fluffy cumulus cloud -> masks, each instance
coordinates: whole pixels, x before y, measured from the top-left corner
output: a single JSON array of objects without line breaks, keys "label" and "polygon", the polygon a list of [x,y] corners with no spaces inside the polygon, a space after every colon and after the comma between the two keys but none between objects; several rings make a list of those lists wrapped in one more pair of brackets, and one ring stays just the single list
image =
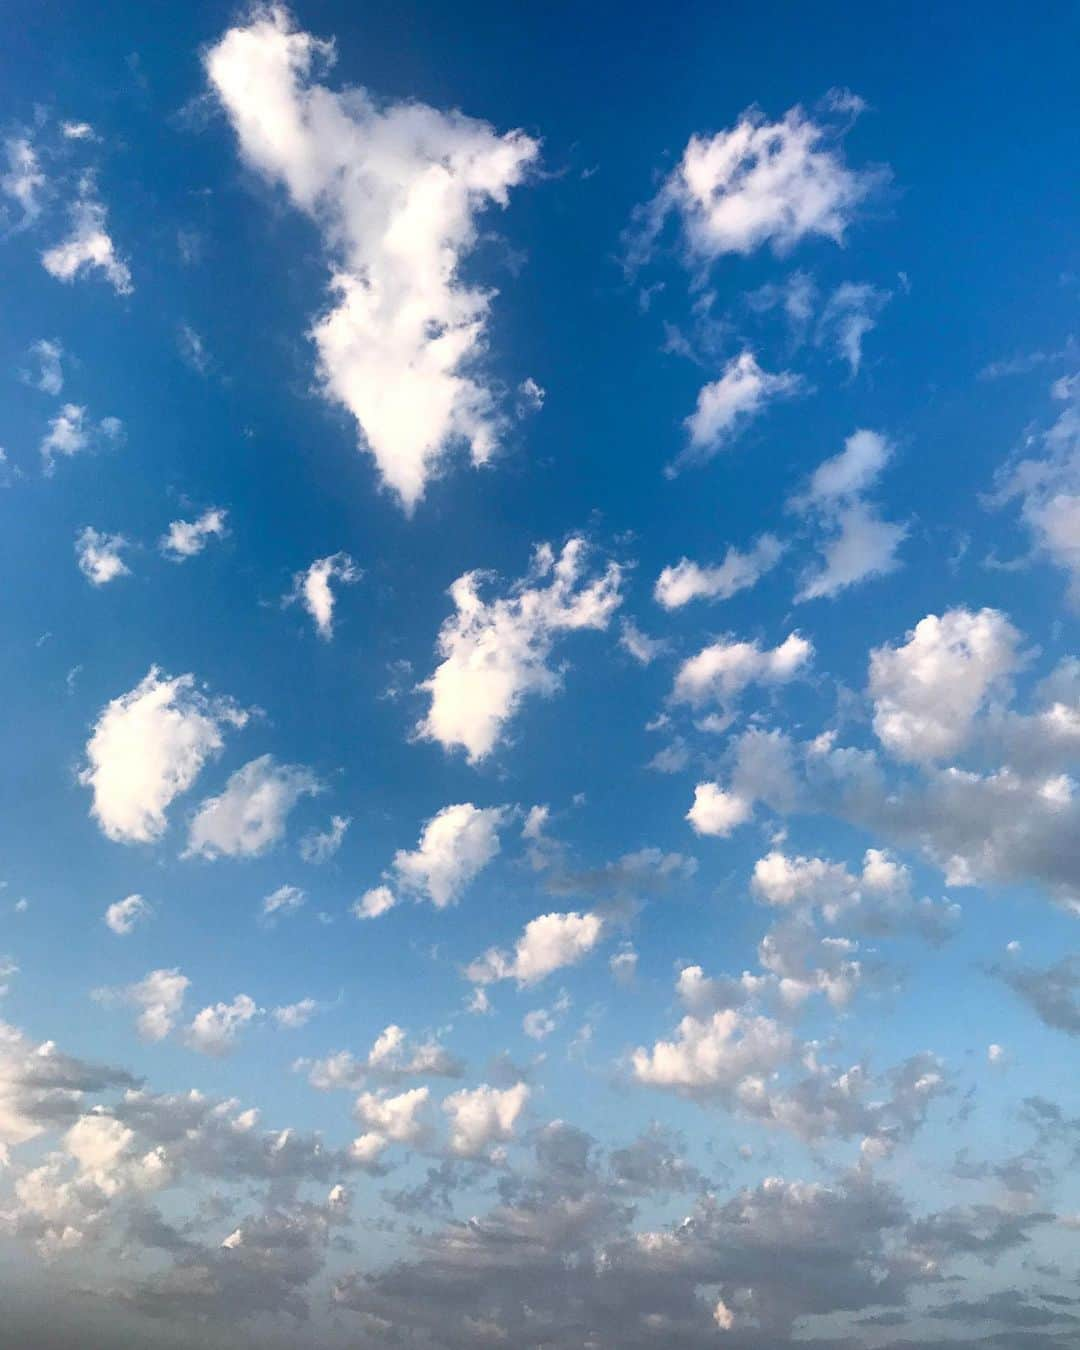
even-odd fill
[{"label": "fluffy cumulus cloud", "polygon": [[868,688],[874,707],[873,727],[883,747],[902,761],[929,762],[951,756],[966,745],[976,717],[994,692],[1007,690],[1007,681],[1021,664],[1018,632],[1001,612],[988,608],[975,612],[960,608],[924,617],[908,635],[907,641],[898,647],[882,646],[871,652]]},{"label": "fluffy cumulus cloud", "polygon": [[797,600],[831,598],[858,582],[895,571],[899,566],[898,550],[908,534],[907,526],[882,519],[875,504],[867,501],[865,497],[892,458],[895,448],[885,436],[867,429],[858,429],[846,439],[843,451],[821,463],[811,477],[806,491],[793,497],[790,506],[808,520],[817,536],[821,561],[805,570]]},{"label": "fluffy cumulus cloud", "polygon": [[853,170],[844,163],[839,131],[825,122],[816,122],[797,106],[773,123],[757,110],[746,111],[734,127],[710,136],[692,135],[679,162],[653,200],[639,214],[640,232],[633,247],[636,255],[648,252],[669,216],[675,214],[690,261],[700,266],[727,254],[747,255],[767,244],[778,254],[787,253],[806,237],[819,236],[841,244],[860,207],[886,176],[882,169]]},{"label": "fluffy cumulus cloud", "polygon": [[316,795],[324,789],[317,777],[306,767],[278,763],[272,755],[266,753],[231,774],[221,794],[204,800],[190,822],[186,856],[219,857],[253,857],[265,852],[284,836],[289,814],[302,797]]},{"label": "fluffy cumulus cloud", "polygon": [[86,746],[86,763],[79,775],[79,782],[93,791],[92,813],[108,838],[125,843],[151,842],[161,837],[167,826],[167,810],[174,799],[192,786],[207,760],[222,750],[226,729],[244,726],[249,715],[227,698],[209,696],[197,687],[193,674],[171,677],[154,666],[132,690],[110,701],[99,715]]},{"label": "fluffy cumulus cloud", "polygon": [[204,511],[193,521],[179,519],[171,522],[167,531],[159,540],[159,547],[164,556],[175,562],[182,562],[201,553],[210,539],[222,539],[228,532],[227,522],[228,512],[222,508],[212,507]]},{"label": "fluffy cumulus cloud", "polygon": [[678,564],[665,567],[658,576],[654,588],[654,598],[665,610],[678,609],[697,599],[726,600],[740,591],[751,587],[777,564],[784,552],[784,545],[772,534],[763,534],[746,553],[730,546],[720,564],[702,566],[683,557]]},{"label": "fluffy cumulus cloud", "polygon": [[570,631],[605,628],[621,602],[621,569],[611,561],[599,575],[589,579],[586,570],[588,547],[583,537],[570,538],[558,555],[546,544],[536,550],[529,575],[511,587],[505,595],[486,600],[481,593],[482,575],[472,571],[458,578],[449,591],[456,610],[440,631],[438,647],[442,660],[421,689],[430,695],[430,709],[417,727],[417,734],[448,749],[464,748],[470,762],[477,763],[489,756],[503,736],[504,728],[529,693],[552,694],[561,687],[562,672],[549,663],[557,636]]},{"label": "fluffy cumulus cloud", "polygon": [[506,979],[513,979],[523,986],[536,984],[558,969],[576,964],[591,952],[604,934],[604,922],[600,915],[593,913],[567,912],[541,915],[527,923],[512,952],[491,948],[467,968],[468,978],[479,985]]},{"label": "fluffy cumulus cloud", "polygon": [[178,968],[166,969],[152,970],[140,981],[118,989],[106,988],[94,991],[94,996],[100,1003],[121,1003],[137,1009],[136,1026],[139,1034],[145,1041],[156,1042],[162,1040],[169,1034],[181,1012],[190,981]]},{"label": "fluffy cumulus cloud", "polygon": [[[393,869],[400,885],[408,891],[425,897],[439,909],[455,904],[468,885],[497,855],[500,847],[498,831],[505,817],[504,808],[478,808],[469,802],[446,806],[424,825],[416,850],[398,850],[394,857]],[[380,896],[371,902],[363,917],[374,917],[370,910],[374,904],[378,913],[389,907]]]},{"label": "fluffy cumulus cloud", "polygon": [[726,837],[737,827],[747,822],[752,816],[753,800],[741,795],[737,792],[725,790],[718,783],[708,781],[696,784],[693,803],[685,816],[697,834]]},{"label": "fluffy cumulus cloud", "polygon": [[797,395],[804,387],[803,377],[788,371],[775,373],[763,369],[752,351],[745,349],[728,362],[719,378],[704,385],[699,392],[695,409],[684,421],[689,444],[672,465],[671,473],[690,464],[705,462],[730,446],[738,436],[774,402]]},{"label": "fluffy cumulus cloud", "polygon": [[93,180],[86,176],[80,185],[79,195],[70,207],[71,227],[67,237],[41,255],[41,261],[46,271],[62,282],[69,283],[90,273],[99,272],[119,295],[129,295],[134,289],[129,265],[118,253],[107,228],[107,214],[105,206],[97,197]]},{"label": "fluffy cumulus cloud", "polygon": [[108,535],[87,526],[76,535],[75,550],[79,569],[92,585],[100,587],[131,572],[120,555],[129,543],[122,535]]},{"label": "fluffy cumulus cloud", "polygon": [[682,663],[677,672],[671,696],[672,701],[698,708],[713,704],[727,710],[749,685],[756,683],[772,686],[788,683],[803,672],[813,657],[813,645],[798,633],[793,633],[774,648],[764,649],[756,642],[724,640],[711,644]]},{"label": "fluffy cumulus cloud", "polygon": [[489,1152],[493,1146],[512,1139],[516,1124],[529,1099],[530,1091],[526,1084],[520,1083],[502,1090],[485,1084],[451,1094],[444,1099],[443,1108],[450,1120],[449,1147],[454,1154],[463,1157],[477,1157]]},{"label": "fluffy cumulus cloud", "polygon": [[104,921],[111,931],[119,936],[126,936],[133,932],[137,925],[146,921],[152,913],[149,903],[140,894],[132,894],[109,905],[104,913]]},{"label": "fluffy cumulus cloud", "polygon": [[359,580],[361,573],[347,553],[337,553],[314,561],[309,567],[294,578],[293,590],[286,599],[287,604],[299,600],[312,619],[319,638],[329,641],[333,634],[333,617],[335,605],[335,596],[330,584],[332,580],[343,585],[352,584]]},{"label": "fluffy cumulus cloud", "polygon": [[185,1042],[192,1049],[211,1056],[224,1056],[232,1051],[240,1034],[262,1011],[247,994],[239,994],[229,1003],[221,1002],[206,1007],[197,1013],[185,1032]]},{"label": "fluffy cumulus cloud", "polygon": [[382,103],[361,87],[335,92],[315,77],[333,62],[333,45],[294,28],[284,8],[277,6],[257,10],[244,25],[230,29],[204,56],[209,82],[232,124],[244,160],[270,182],[283,185],[292,203],[318,223],[329,256],[333,302],[311,329],[326,397],[350,411],[385,483],[411,513],[455,443],[467,445],[473,464],[487,464],[496,450],[502,420],[492,391],[479,374],[492,291],[463,281],[460,266],[473,250],[484,208],[507,205],[509,190],[522,182],[538,155],[538,144],[518,130],[501,135],[488,124],[411,101]]}]

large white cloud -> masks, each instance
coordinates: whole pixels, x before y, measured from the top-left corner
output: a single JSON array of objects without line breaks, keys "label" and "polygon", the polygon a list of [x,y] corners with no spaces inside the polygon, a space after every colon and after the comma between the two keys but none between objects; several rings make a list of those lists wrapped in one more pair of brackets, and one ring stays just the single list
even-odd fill
[{"label": "large white cloud", "polygon": [[411,512],[455,441],[466,444],[475,465],[489,461],[496,448],[501,421],[492,391],[477,375],[492,292],[461,281],[459,268],[476,243],[478,217],[488,205],[506,206],[509,189],[521,183],[538,153],[538,144],[518,130],[501,136],[486,123],[413,102],[382,103],[361,87],[337,93],[315,81],[317,68],[333,62],[333,45],[296,30],[283,6],[258,9],[245,25],[232,28],[205,54],[207,76],[236,133],[243,158],[269,181],[283,184],[293,204],[318,222],[331,263],[334,304],[312,327],[325,394],[351,412],[383,480]]},{"label": "large white cloud", "polygon": [[483,574],[471,571],[458,578],[450,590],[456,612],[442,626],[438,647],[443,659],[429,679],[419,686],[432,697],[428,715],[417,725],[417,735],[437,742],[447,750],[462,747],[473,764],[487,757],[496,746],[506,725],[528,693],[551,694],[561,686],[561,673],[548,662],[556,636],[565,631],[605,628],[620,602],[621,569],[611,561],[599,576],[586,581],[587,542],[579,536],[570,539],[557,557],[547,544],[536,549],[530,574],[512,586],[507,595],[486,601],[479,592]]},{"label": "large white cloud", "polygon": [[874,729],[883,746],[901,760],[924,762],[950,756],[966,744],[975,718],[995,690],[1000,690],[1022,662],[1017,648],[1021,637],[1001,612],[988,608],[975,612],[960,608],[922,618],[899,648],[885,645],[871,652],[868,691],[874,703]]},{"label": "large white cloud", "polygon": [[86,762],[78,780],[93,792],[92,813],[108,837],[121,842],[150,842],[160,837],[167,826],[166,812],[173,799],[191,787],[207,759],[222,750],[224,730],[245,725],[248,715],[227,698],[211,698],[199,690],[191,673],[172,678],[154,666],[134,689],[109,702],[100,714],[86,747]]},{"label": "large white cloud", "polygon": [[207,858],[255,856],[267,850],[283,836],[288,816],[301,797],[320,793],[322,785],[313,773],[303,766],[280,764],[269,753],[251,761],[231,774],[222,793],[204,800],[190,823],[186,856],[200,855]]},{"label": "large white cloud", "polygon": [[523,986],[534,985],[556,970],[578,963],[594,948],[604,933],[604,920],[596,913],[566,912],[541,915],[527,923],[512,952],[492,948],[470,965],[466,973],[474,983],[485,984],[504,979],[513,979]]},{"label": "large white cloud", "polygon": [[[498,854],[500,846],[498,832],[505,815],[503,808],[479,808],[470,803],[458,803],[443,808],[425,824],[416,850],[398,850],[393,861],[393,867],[401,887],[425,896],[439,909],[457,902],[465,888]],[[386,888],[379,888],[378,900],[371,898],[361,917],[373,917],[391,907],[380,893]]]}]

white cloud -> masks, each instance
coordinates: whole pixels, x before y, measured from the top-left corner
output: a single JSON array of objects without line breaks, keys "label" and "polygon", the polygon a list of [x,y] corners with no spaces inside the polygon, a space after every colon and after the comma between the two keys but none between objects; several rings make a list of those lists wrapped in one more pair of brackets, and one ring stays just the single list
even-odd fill
[{"label": "white cloud", "polygon": [[623,620],[618,644],[626,651],[641,665],[648,665],[668,648],[665,640],[649,638],[632,620]]},{"label": "white cloud", "polygon": [[17,228],[24,228],[33,222],[40,214],[42,207],[42,198],[47,185],[47,178],[41,168],[38,156],[28,137],[17,136],[6,139],[5,152],[7,160],[7,171],[0,179],[0,189],[17,203],[22,211],[22,219]]},{"label": "white cloud", "polygon": [[609,959],[609,965],[612,975],[617,984],[624,985],[632,984],[637,972],[639,956],[637,952],[627,943]]},{"label": "white cloud", "polygon": [[1042,455],[1023,459],[1007,466],[998,477],[999,490],[998,501],[1020,498],[1022,516],[1038,552],[1067,574],[1069,581],[1069,597],[1074,606],[1080,606],[1080,437],[1080,382],[1074,377],[1054,383],[1053,396],[1065,402],[1063,410],[1042,438]]},{"label": "white cloud", "polygon": [[721,789],[716,782],[703,782],[696,786],[693,804],[685,816],[697,834],[726,837],[737,827],[747,822],[752,817],[752,801],[737,793]]},{"label": "white cloud", "polygon": [[229,1003],[220,1002],[203,1008],[194,1018],[185,1032],[185,1041],[189,1048],[211,1056],[224,1056],[232,1050],[241,1031],[262,1012],[247,994],[239,994]]},{"label": "white cloud", "polygon": [[750,1094],[794,1053],[795,1043],[789,1031],[768,1017],[746,1015],[735,1009],[724,1009],[703,1020],[689,1015],[680,1020],[674,1041],[657,1041],[650,1051],[639,1047],[632,1055],[633,1074],[642,1083],[674,1090],[689,1096],[717,1096],[738,1100],[740,1093]]},{"label": "white cloud", "polygon": [[531,1094],[526,1084],[519,1083],[502,1091],[483,1084],[472,1090],[464,1090],[451,1094],[444,1099],[442,1108],[450,1118],[451,1126],[449,1145],[452,1152],[460,1157],[478,1157],[487,1152],[492,1145],[512,1139],[515,1125]]},{"label": "white cloud", "polygon": [[820,565],[805,572],[797,601],[831,597],[848,587],[870,577],[885,575],[899,567],[897,553],[908,532],[907,526],[881,520],[876,508],[863,500],[863,494],[872,487],[892,457],[895,449],[885,436],[871,430],[859,429],[846,439],[843,451],[818,465],[805,492],[791,499],[790,508],[810,517],[819,533]]},{"label": "white cloud", "polygon": [[810,119],[796,106],[779,121],[770,124],[758,110],[746,111],[734,127],[710,137],[692,136],[680,161],[651,203],[638,214],[643,228],[635,256],[646,256],[670,213],[677,214],[690,258],[694,263],[707,263],[728,253],[746,255],[768,243],[776,254],[785,254],[806,237],[817,235],[841,245],[859,207],[887,175],[882,169],[855,171],[845,165],[835,131]]},{"label": "white cloud", "polygon": [[727,709],[750,684],[757,682],[772,685],[787,683],[798,676],[813,658],[813,645],[796,633],[791,633],[779,646],[765,650],[756,642],[720,641],[710,645],[682,663],[676,675],[671,697],[673,701],[687,703],[696,708],[715,702]]},{"label": "white cloud", "polygon": [[360,87],[337,93],[314,81],[314,70],[333,61],[332,45],[293,29],[282,6],[258,10],[245,26],[232,28],[205,55],[208,79],[230,118],[244,160],[271,182],[283,183],[294,205],[317,221],[331,260],[334,304],[312,327],[326,397],[350,410],[383,480],[411,513],[455,443],[466,443],[474,465],[488,462],[495,450],[501,422],[492,392],[477,376],[492,292],[461,282],[458,269],[476,244],[478,215],[490,204],[505,206],[510,188],[520,183],[539,152],[537,143],[519,131],[500,136],[488,124],[413,102],[381,103]]},{"label": "white cloud", "polygon": [[796,395],[804,388],[802,377],[787,371],[774,373],[763,370],[752,351],[745,349],[728,362],[720,378],[703,386],[699,392],[695,410],[685,421],[690,443],[676,461],[672,471],[687,464],[704,462],[728,447],[736,437],[774,401]]},{"label": "white cloud", "polygon": [[306,903],[306,892],[295,886],[284,884],[265,897],[262,903],[261,914],[264,919],[272,919],[294,913]]},{"label": "white cloud", "polygon": [[292,1004],[280,1006],[273,1009],[272,1016],[279,1027],[284,1030],[292,1030],[301,1028],[306,1025],[319,1009],[319,1005],[317,1001],[311,998],[306,998]]},{"label": "white cloud", "polygon": [[267,754],[249,762],[230,776],[222,794],[204,800],[190,823],[187,856],[199,855],[207,858],[253,856],[263,853],[284,835],[288,815],[301,797],[319,793],[323,787],[310,770],[302,766],[277,764],[272,755]]},{"label": "white cloud", "polygon": [[333,615],[335,600],[330,584],[332,579],[342,584],[352,584],[360,579],[361,573],[349,555],[341,552],[314,561],[305,571],[297,574],[294,578],[293,590],[286,598],[286,603],[300,601],[314,621],[318,635],[328,641],[333,635]]},{"label": "white cloud", "polygon": [[556,970],[578,963],[594,948],[604,932],[603,919],[594,912],[546,913],[528,922],[511,953],[493,947],[467,967],[466,975],[473,983],[486,984],[505,979],[514,979],[521,987],[538,983]]},{"label": "white cloud", "polygon": [[293,1068],[307,1070],[309,1083],[319,1090],[325,1091],[357,1088],[371,1077],[395,1082],[407,1077],[424,1076],[461,1077],[462,1065],[438,1040],[430,1038],[419,1042],[410,1039],[404,1028],[391,1023],[379,1034],[364,1060],[347,1051],[339,1051],[321,1060],[298,1060]]},{"label": "white cloud", "polygon": [[42,266],[53,276],[66,283],[97,268],[118,294],[129,295],[134,289],[128,264],[120,258],[106,229],[107,215],[104,205],[95,197],[93,180],[88,176],[82,180],[78,197],[70,209],[72,224],[71,232],[63,241],[41,255]]},{"label": "white cloud", "polygon": [[175,797],[191,787],[207,759],[222,749],[224,728],[244,726],[249,715],[226,698],[209,698],[196,688],[193,674],[172,678],[154,666],[134,689],[109,702],[100,714],[86,747],[87,763],[78,776],[81,784],[93,790],[92,812],[107,837],[122,842],[150,842],[160,837],[166,828],[166,811]]},{"label": "white cloud", "polygon": [[125,936],[131,933],[137,924],[149,918],[152,912],[149,903],[139,894],[132,894],[121,900],[109,905],[105,912],[104,921],[111,931],[120,936]]},{"label": "white cloud", "polygon": [[829,298],[818,322],[816,340],[819,346],[829,343],[834,346],[839,356],[846,361],[852,376],[857,375],[861,366],[863,338],[876,327],[876,318],[891,298],[891,293],[868,284],[846,282],[837,287]]},{"label": "white cloud", "polygon": [[379,917],[386,913],[396,905],[397,899],[390,887],[382,884],[366,891],[352,906],[352,912],[357,919],[371,919]]},{"label": "white cloud", "polygon": [[62,344],[57,340],[40,339],[32,344],[29,350],[31,356],[36,359],[38,366],[37,377],[26,375],[27,381],[40,391],[54,397],[60,395],[64,384],[62,360],[64,354]]},{"label": "white cloud", "polygon": [[799,601],[831,597],[850,586],[871,577],[886,575],[899,567],[898,550],[908,534],[907,526],[882,520],[873,508],[861,503],[855,504],[838,512],[832,519],[830,533],[821,544],[822,566],[806,575],[796,597]]},{"label": "white cloud", "polygon": [[101,1002],[120,1002],[139,1009],[136,1024],[139,1035],[147,1041],[159,1041],[169,1034],[181,1009],[190,980],[176,968],[153,970],[138,982],[117,990],[104,989],[94,991],[94,998]]},{"label": "white cloud", "polygon": [[304,861],[314,865],[320,865],[330,860],[340,849],[346,832],[351,824],[351,818],[334,814],[326,831],[311,830],[301,839],[299,847],[300,854]]},{"label": "white cloud", "polygon": [[[363,1093],[354,1105],[357,1120],[385,1142],[415,1144],[425,1139],[430,1132],[430,1127],[425,1117],[430,1094],[429,1087],[421,1086],[393,1096],[383,1093]],[[370,1141],[359,1150],[365,1154],[371,1151],[374,1144]]]},{"label": "white cloud", "polygon": [[61,123],[61,132],[65,139],[81,141],[95,140],[96,136],[93,127],[85,121],[66,120]]},{"label": "white cloud", "polygon": [[950,756],[966,744],[976,717],[994,691],[1002,689],[1022,662],[1017,648],[1021,637],[1001,612],[988,608],[975,612],[960,608],[923,618],[909,634],[906,644],[895,648],[886,645],[871,651],[868,690],[874,704],[873,727],[882,745],[900,760],[926,762]]},{"label": "white cloud", "polygon": [[210,538],[224,538],[228,532],[227,525],[227,510],[211,506],[194,521],[177,520],[170,523],[168,530],[160,539],[158,546],[161,552],[172,561],[181,562],[202,552]]},{"label": "white cloud", "polygon": [[929,941],[938,943],[951,934],[959,916],[959,906],[914,898],[910,870],[885,851],[871,848],[865,851],[861,873],[852,873],[846,866],[816,857],[790,856],[776,849],[756,862],[750,885],[756,899],[774,908],[803,911],[803,915],[818,909],[830,927],[843,923],[848,929],[876,936],[907,930],[917,932]]},{"label": "white cloud", "polygon": [[778,562],[784,551],[784,545],[772,534],[763,534],[748,552],[743,552],[732,546],[727,549],[723,561],[718,565],[702,566],[683,557],[677,565],[664,567],[654,586],[654,597],[661,606],[669,610],[679,608],[697,599],[725,600],[740,591],[751,587]]},{"label": "white cloud", "polygon": [[820,464],[812,475],[806,492],[793,499],[793,505],[802,511],[810,507],[822,507],[848,501],[863,494],[873,486],[891,459],[894,448],[888,439],[879,433],[865,429],[858,429],[847,438],[843,450]]},{"label": "white cloud", "polygon": [[117,578],[131,574],[121,556],[121,551],[129,545],[123,535],[107,535],[87,526],[76,535],[75,548],[78,565],[84,576],[95,586],[100,587]]},{"label": "white cloud", "polygon": [[205,376],[209,371],[212,363],[204,339],[192,326],[185,322],[180,322],[177,326],[177,346],[181,357],[187,365],[197,373]]},{"label": "white cloud", "polygon": [[583,537],[570,538],[557,558],[548,544],[537,548],[529,576],[511,587],[508,595],[487,601],[480,596],[481,573],[469,572],[458,578],[450,589],[456,612],[443,625],[437,646],[443,659],[431,677],[419,687],[431,695],[430,711],[415,729],[420,737],[436,741],[448,750],[461,746],[472,764],[488,756],[500,740],[504,728],[528,693],[552,694],[561,687],[561,673],[548,664],[557,634],[568,631],[605,628],[620,602],[621,570],[610,562],[600,576],[586,583],[584,575],[587,546]]},{"label": "white cloud", "polygon": [[119,419],[107,416],[95,425],[86,415],[86,407],[66,403],[50,422],[48,431],[41,441],[39,448],[43,463],[43,472],[50,476],[54,470],[54,462],[57,456],[70,458],[87,450],[102,441],[116,442],[123,436],[123,426]]},{"label": "white cloud", "polygon": [[[470,803],[459,803],[444,808],[425,824],[417,848],[411,851],[398,850],[393,861],[394,871],[402,887],[418,894],[424,894],[439,909],[456,903],[466,886],[492,861],[499,851],[498,829],[506,816],[503,808],[478,808]],[[361,917],[374,917],[369,911]]]}]

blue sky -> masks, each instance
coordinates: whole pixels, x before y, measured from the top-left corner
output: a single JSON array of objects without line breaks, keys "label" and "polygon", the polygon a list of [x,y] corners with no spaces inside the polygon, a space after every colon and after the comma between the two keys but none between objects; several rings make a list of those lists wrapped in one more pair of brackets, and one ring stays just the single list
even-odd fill
[{"label": "blue sky", "polygon": [[1076,1336],[1078,1096],[1068,1072],[1080,1031],[1079,664],[1080,526],[1073,8],[940,12],[685,6],[672,13],[420,6],[88,8],[16,5],[7,30],[0,154],[2,624],[5,749],[0,785],[0,1272],[20,1345],[730,1347],[1068,1346]]}]

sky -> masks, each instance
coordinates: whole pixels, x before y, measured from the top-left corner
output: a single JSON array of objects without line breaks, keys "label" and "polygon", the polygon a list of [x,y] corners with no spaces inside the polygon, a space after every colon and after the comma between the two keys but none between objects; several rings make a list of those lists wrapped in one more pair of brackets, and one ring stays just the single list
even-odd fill
[{"label": "sky", "polygon": [[1077,339],[1075,8],[730,5],[648,10],[603,5],[84,6],[13,3],[0,62],[0,513],[0,704],[0,1278],[8,1342],[27,1350],[224,1347],[600,1350],[1075,1346],[1080,1340],[1080,1094],[1074,1070],[1080,1026],[1080,346]]}]

